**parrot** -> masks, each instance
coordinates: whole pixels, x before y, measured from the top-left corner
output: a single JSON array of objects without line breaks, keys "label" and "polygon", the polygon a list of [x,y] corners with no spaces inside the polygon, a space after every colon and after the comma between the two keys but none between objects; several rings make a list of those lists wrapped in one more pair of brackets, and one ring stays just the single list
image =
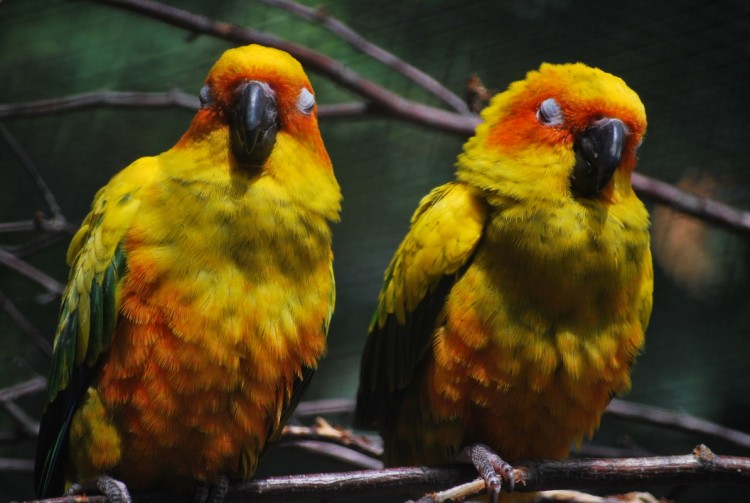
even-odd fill
[{"label": "parrot", "polygon": [[211,69],[199,94],[200,107],[185,133],[172,148],[156,156],[140,158],[118,173],[95,195],[92,208],[72,240],[66,256],[71,269],[62,300],[35,463],[35,486],[40,499],[67,491],[100,490],[112,501],[131,501],[130,491],[153,489],[195,493],[197,501],[223,501],[230,480],[251,478],[267,445],[279,435],[326,350],[326,337],[335,302],[331,227],[339,218],[342,195],[318,127],[315,94],[301,64],[286,52],[258,45],[227,49]]},{"label": "parrot", "polygon": [[[515,473],[506,459],[567,457],[570,446],[593,434],[611,397],[629,389],[631,368],[644,343],[644,335],[652,310],[653,282],[648,213],[630,183],[647,123],[645,109],[637,94],[621,78],[582,63],[544,64],[491,99],[474,133],[458,156],[454,180],[432,190],[418,205],[407,233],[388,265],[363,351],[355,414],[355,426],[378,430],[383,437],[386,466],[472,462],[484,479],[491,499],[497,500],[503,484],[512,491]],[[526,496],[517,493],[499,498],[505,501],[523,500]]]}]

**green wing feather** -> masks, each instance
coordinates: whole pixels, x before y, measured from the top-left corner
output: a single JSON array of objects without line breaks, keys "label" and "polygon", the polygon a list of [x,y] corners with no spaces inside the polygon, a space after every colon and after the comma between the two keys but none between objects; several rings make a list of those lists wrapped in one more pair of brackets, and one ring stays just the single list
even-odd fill
[{"label": "green wing feather", "polygon": [[487,205],[475,190],[457,182],[438,187],[422,200],[412,219],[410,230],[396,252],[385,274],[384,284],[371,325],[362,360],[355,421],[356,426],[366,428],[381,427],[385,419],[394,415],[400,392],[409,385],[429,348],[446,299],[456,279],[468,264],[481,238],[487,216]]},{"label": "green wing feather", "polygon": [[68,455],[68,434],[71,421],[81,399],[90,383],[101,357],[108,349],[115,331],[118,314],[118,298],[121,282],[127,271],[127,262],[122,242],[140,203],[133,195],[142,185],[153,165],[153,158],[145,158],[138,161],[112,179],[109,184],[98,192],[91,211],[74,237],[68,251],[68,261],[71,266],[69,281],[63,296],[59,321],[54,343],[52,362],[47,388],[47,403],[41,420],[35,467],[35,486],[39,498],[62,494],[66,476],[65,465]]}]

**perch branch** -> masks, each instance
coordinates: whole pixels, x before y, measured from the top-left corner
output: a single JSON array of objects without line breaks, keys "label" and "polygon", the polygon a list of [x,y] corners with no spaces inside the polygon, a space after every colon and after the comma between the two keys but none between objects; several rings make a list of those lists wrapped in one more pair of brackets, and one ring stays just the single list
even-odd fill
[{"label": "perch branch", "polygon": [[283,9],[306,20],[320,24],[356,49],[389,67],[412,81],[438,98],[457,112],[466,115],[471,113],[465,101],[432,77],[415,67],[369,41],[346,24],[332,16],[325,7],[311,8],[290,0],[262,0],[267,4]]},{"label": "perch branch", "polygon": [[[698,446],[691,455],[614,459],[543,460],[519,463],[515,466],[516,492],[526,492],[560,488],[587,489],[659,485],[688,484],[750,485],[750,458],[714,455],[706,446]],[[476,472],[467,465],[456,465],[439,468],[416,467],[271,477],[251,481],[231,487],[225,503],[272,501],[285,501],[295,498],[323,499],[346,498],[370,495],[413,495],[442,490],[470,482],[476,478]],[[162,493],[134,494],[135,503],[170,502],[183,501],[177,497]],[[105,497],[92,496],[84,500],[90,503],[105,503]],[[63,498],[42,500],[46,503],[68,503],[75,500]]]}]

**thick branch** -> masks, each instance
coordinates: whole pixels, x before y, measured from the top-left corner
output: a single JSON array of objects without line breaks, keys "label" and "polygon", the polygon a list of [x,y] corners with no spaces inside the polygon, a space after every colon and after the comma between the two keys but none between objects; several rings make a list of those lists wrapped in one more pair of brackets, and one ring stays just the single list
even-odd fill
[{"label": "thick branch", "polygon": [[470,134],[478,122],[477,116],[449,112],[408,100],[366,79],[335,59],[270,34],[245,28],[232,24],[213,20],[185,10],[150,0],[94,0],[100,3],[129,10],[197,33],[208,34],[240,44],[256,43],[277,48],[288,52],[300,61],[307,69],[325,76],[335,83],[351,91],[369,101],[379,112],[411,122],[440,128],[446,131],[461,134]]},{"label": "thick branch", "polygon": [[311,8],[290,0],[262,0],[267,4],[281,8],[306,20],[318,23],[363,53],[382,63],[408,78],[461,114],[471,114],[466,102],[432,77],[380,47],[372,43],[344,23],[330,15],[325,7]]},{"label": "thick branch", "polygon": [[[694,484],[750,485],[750,458],[745,458],[714,455],[706,446],[698,446],[692,455],[617,459],[545,460],[520,463],[515,466],[516,491],[525,492],[559,488],[618,488],[657,485]],[[251,481],[231,488],[225,501],[229,503],[268,501],[285,501],[295,498],[328,499],[378,495],[418,495],[430,491],[441,490],[469,482],[476,478],[476,472],[466,464],[439,468],[418,467],[273,477]],[[151,493],[133,496],[136,503],[167,502],[185,501],[172,495]],[[105,503],[104,497],[90,497],[87,501],[91,503]],[[70,498],[44,500],[48,503],[71,502]]]}]

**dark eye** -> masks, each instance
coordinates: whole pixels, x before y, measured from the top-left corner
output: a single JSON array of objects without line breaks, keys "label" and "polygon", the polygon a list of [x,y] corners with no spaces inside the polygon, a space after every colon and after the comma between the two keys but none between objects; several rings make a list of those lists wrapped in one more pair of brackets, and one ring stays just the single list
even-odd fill
[{"label": "dark eye", "polygon": [[554,126],[562,124],[564,119],[562,111],[559,104],[552,98],[548,98],[542,102],[537,111],[537,118],[539,122],[545,125]]},{"label": "dark eye", "polygon": [[199,93],[199,99],[202,107],[207,106],[211,101],[211,90],[209,85],[204,85],[201,89]]}]

